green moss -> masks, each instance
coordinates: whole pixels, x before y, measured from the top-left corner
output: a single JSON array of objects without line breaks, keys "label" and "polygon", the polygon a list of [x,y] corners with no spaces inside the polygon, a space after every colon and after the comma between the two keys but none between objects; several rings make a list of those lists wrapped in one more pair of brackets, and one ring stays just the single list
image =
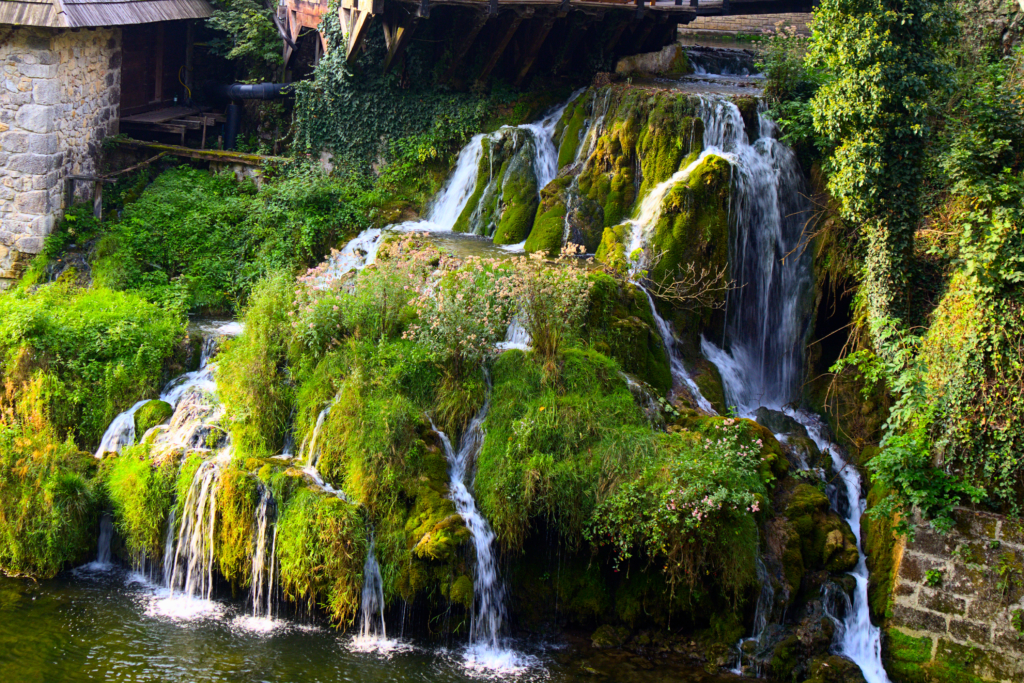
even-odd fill
[{"label": "green moss", "polygon": [[166,521],[173,502],[177,472],[177,464],[172,458],[161,463],[152,461],[149,447],[145,445],[127,447],[119,456],[105,463],[104,486],[113,509],[114,522],[132,561],[136,562],[146,558],[154,562],[160,562],[163,554]]},{"label": "green moss", "polygon": [[605,273],[596,273],[591,276],[590,306],[584,326],[587,341],[598,351],[616,360],[624,371],[644,381],[659,392],[666,393],[672,388],[670,364],[647,301],[642,291],[630,284],[622,282]]},{"label": "green moss", "polygon": [[251,579],[251,559],[255,542],[253,521],[258,500],[257,479],[245,471],[232,466],[220,474],[216,498],[217,518],[214,541],[214,552],[221,574],[234,586],[248,586]]},{"label": "green moss", "polygon": [[728,408],[726,403],[722,378],[716,366],[702,358],[695,364],[691,374],[693,380],[697,385],[703,397],[707,399],[718,414],[728,414]]},{"label": "green moss", "polygon": [[758,114],[759,103],[756,97],[738,97],[733,100],[739,110],[745,126],[748,142],[751,144],[760,137],[760,124]]},{"label": "green moss", "polygon": [[168,403],[158,400],[152,400],[141,407],[135,414],[134,419],[136,436],[140,439],[150,428],[161,424],[170,419],[173,413],[173,409]]},{"label": "green moss", "polygon": [[561,248],[564,232],[566,213],[565,194],[571,180],[568,176],[554,180],[541,190],[540,202],[537,207],[532,229],[526,241],[525,250],[530,253],[541,251],[551,254],[557,254]]},{"label": "green moss", "polygon": [[334,496],[318,493],[303,487],[290,499],[280,514],[278,524],[278,554],[282,589],[289,599],[304,603],[311,612],[317,606],[323,607],[338,627],[351,624],[358,609],[367,544],[364,525],[355,507]]},{"label": "green moss", "polygon": [[[864,536],[863,541],[869,572],[868,596],[871,613],[874,619],[881,620],[887,616],[893,588],[896,568],[895,559],[896,536],[894,532],[892,520],[887,517],[876,518],[866,513],[861,522]],[[872,485],[867,497],[868,511],[888,497],[888,493],[883,484],[877,482]]]},{"label": "green moss", "polygon": [[[503,210],[493,237],[494,244],[514,244],[526,240],[531,230],[539,204],[537,180],[532,167],[532,152],[528,156],[521,153],[513,157],[505,173],[502,185],[501,201]],[[530,146],[524,146],[524,150],[529,152]]]},{"label": "green moss", "polygon": [[[482,152],[477,171],[476,182],[473,192],[453,227],[454,232],[464,233],[475,231],[475,226],[470,222],[478,208],[493,210],[488,203],[488,207],[481,207],[484,194],[491,185],[493,178],[493,169],[492,142],[489,137],[484,137],[481,142]],[[479,221],[489,223],[489,215],[478,219]],[[503,160],[499,159],[499,168]]]},{"label": "green moss", "polygon": [[780,681],[789,681],[794,680],[795,669],[798,663],[797,657],[801,644],[797,636],[791,635],[778,643],[774,648],[769,666],[773,678]]},{"label": "green moss", "polygon": [[656,185],[666,180],[683,167],[698,154],[703,146],[704,123],[695,116],[692,100],[687,95],[670,96],[664,95],[656,98],[644,128],[639,134],[638,145],[643,180],[640,190],[640,196],[644,196]]},{"label": "green moss", "polygon": [[563,113],[560,125],[562,129],[558,153],[558,168],[561,169],[574,161],[581,142],[580,137],[584,130],[583,126],[587,119],[587,111],[592,102],[592,98],[588,92],[577,99],[567,107]]},{"label": "green moss", "polygon": [[474,593],[473,581],[466,575],[460,576],[452,583],[449,594],[449,600],[453,603],[461,605],[468,610],[472,608]]}]

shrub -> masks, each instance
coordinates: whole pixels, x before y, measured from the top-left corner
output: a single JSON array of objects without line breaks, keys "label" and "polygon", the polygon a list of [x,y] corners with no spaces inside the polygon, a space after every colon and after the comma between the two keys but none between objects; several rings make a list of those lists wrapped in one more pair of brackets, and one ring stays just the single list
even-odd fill
[{"label": "shrub", "polygon": [[25,390],[15,407],[10,386],[0,398],[0,570],[10,575],[44,579],[51,578],[70,563],[81,558],[88,549],[94,535],[97,518],[97,494],[89,479],[95,464],[91,456],[78,450],[71,439],[60,441],[44,417],[43,380],[36,377]]},{"label": "shrub", "polygon": [[173,460],[167,460],[162,463],[154,462],[150,456],[150,447],[145,445],[127,447],[118,457],[112,459],[105,473],[104,483],[107,496],[112,504],[116,528],[136,566],[141,566],[144,559],[159,563],[163,553],[165,523],[174,499],[177,466]]},{"label": "shrub", "polygon": [[30,376],[45,375],[46,414],[59,438],[72,434],[79,447],[94,449],[111,420],[141,397],[155,393],[165,379],[163,369],[183,335],[183,321],[177,314],[146,302],[136,295],[110,291],[102,288],[83,290],[60,282],[40,287],[36,291],[11,293],[0,297],[0,376],[18,385]]},{"label": "shrub", "polygon": [[362,583],[362,571],[367,547],[363,524],[354,506],[330,495],[317,493],[309,489],[301,489],[289,501],[280,515],[278,523],[278,555],[280,562],[280,578],[283,591],[289,599],[304,603],[310,611],[322,605],[334,622],[340,626],[351,623],[358,609]]}]

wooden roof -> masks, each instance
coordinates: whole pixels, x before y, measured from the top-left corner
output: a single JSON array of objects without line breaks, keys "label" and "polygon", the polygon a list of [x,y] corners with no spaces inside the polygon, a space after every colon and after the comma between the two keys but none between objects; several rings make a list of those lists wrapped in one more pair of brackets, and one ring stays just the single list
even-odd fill
[{"label": "wooden roof", "polygon": [[22,25],[61,28],[78,28],[137,24],[186,19],[208,18],[213,10],[206,0],[0,0],[0,24]]}]

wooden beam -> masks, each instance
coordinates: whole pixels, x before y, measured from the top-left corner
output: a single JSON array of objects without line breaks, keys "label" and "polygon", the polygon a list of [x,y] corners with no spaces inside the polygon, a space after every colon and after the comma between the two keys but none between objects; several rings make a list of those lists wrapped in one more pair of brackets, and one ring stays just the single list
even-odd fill
[{"label": "wooden beam", "polygon": [[274,156],[265,156],[228,151],[212,150],[200,150],[184,147],[159,143],[152,143],[130,139],[115,140],[119,145],[131,148],[145,148],[173,155],[206,161],[226,163],[235,163],[253,166],[260,166],[265,163],[272,162],[282,163],[291,162],[293,158]]},{"label": "wooden beam", "polygon": [[575,52],[576,47],[580,40],[585,35],[587,28],[587,22],[586,18],[577,14],[571,20],[571,25],[568,36],[566,37],[562,51],[562,55],[553,70],[556,73],[560,73],[570,65]]},{"label": "wooden beam", "polygon": [[535,29],[534,33],[530,38],[521,61],[522,65],[514,81],[515,85],[518,86],[523,82],[530,71],[543,45],[555,22],[555,17],[550,17],[542,20],[539,26]]},{"label": "wooden beam", "polygon": [[348,43],[346,51],[346,60],[350,65],[356,60],[358,51],[369,32],[374,16],[372,13],[358,9],[347,10],[349,13],[349,22]]},{"label": "wooden beam", "polygon": [[620,20],[616,27],[612,30],[604,49],[605,54],[612,53],[628,25],[628,21]]},{"label": "wooden beam", "polygon": [[499,60],[523,20],[523,16],[516,12],[507,14],[509,18],[505,25],[499,28],[497,39],[494,44],[491,54],[480,73],[477,79],[478,84],[484,82]]},{"label": "wooden beam", "polygon": [[632,46],[632,50],[638,53],[642,51],[642,46],[646,41],[657,22],[655,19],[645,19],[639,28],[633,40]]},{"label": "wooden beam", "polygon": [[478,35],[488,21],[490,17],[489,13],[477,12],[471,18],[467,28],[468,28],[457,41],[454,47],[451,62],[448,68],[440,79],[441,83],[448,82],[454,75],[457,69],[475,42]]},{"label": "wooden beam", "polygon": [[384,73],[388,73],[393,65],[400,59],[419,23],[420,18],[406,12],[404,17],[395,16],[396,12],[390,16],[386,11],[384,17],[384,31],[388,52],[384,62],[383,69]]}]

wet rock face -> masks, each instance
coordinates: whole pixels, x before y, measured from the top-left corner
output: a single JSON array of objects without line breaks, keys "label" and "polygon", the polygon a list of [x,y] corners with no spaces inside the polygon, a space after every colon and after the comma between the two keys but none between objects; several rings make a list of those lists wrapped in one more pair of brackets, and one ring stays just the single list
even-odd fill
[{"label": "wet rock face", "polygon": [[539,203],[537,178],[533,166],[536,153],[536,143],[529,132],[519,129],[506,128],[482,140],[483,152],[479,164],[476,189],[452,229],[457,232],[465,232],[493,238],[495,244],[513,244],[525,240],[530,232]]}]

